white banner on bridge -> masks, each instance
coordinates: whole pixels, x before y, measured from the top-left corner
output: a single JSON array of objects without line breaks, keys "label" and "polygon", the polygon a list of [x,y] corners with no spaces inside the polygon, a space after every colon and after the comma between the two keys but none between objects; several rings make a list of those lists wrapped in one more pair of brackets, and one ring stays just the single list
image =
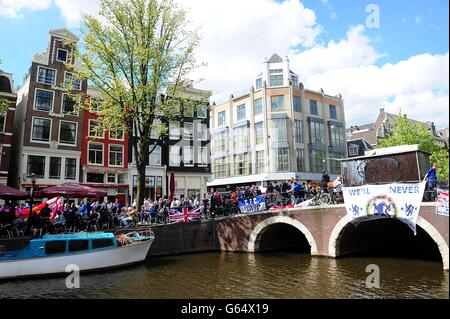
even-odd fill
[{"label": "white banner on bridge", "polygon": [[395,218],[404,222],[416,233],[416,223],[420,208],[426,183],[423,182],[419,183],[397,183],[381,185],[366,185],[355,187],[343,187],[343,192],[345,205],[348,215],[355,224],[367,219],[380,218]]}]

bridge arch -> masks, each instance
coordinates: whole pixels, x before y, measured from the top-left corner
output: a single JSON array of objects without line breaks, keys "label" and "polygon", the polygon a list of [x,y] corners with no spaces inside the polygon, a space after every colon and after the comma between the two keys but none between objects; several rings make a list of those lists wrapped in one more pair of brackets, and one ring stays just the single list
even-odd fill
[{"label": "bridge arch", "polygon": [[248,252],[254,252],[258,250],[261,237],[268,228],[268,226],[279,223],[291,225],[300,231],[306,238],[308,242],[311,247],[311,255],[316,255],[318,254],[316,241],[311,233],[306,226],[305,226],[300,222],[292,218],[285,216],[275,216],[266,219],[261,222],[255,227],[250,235],[248,243]]},{"label": "bridge arch", "polygon": [[[422,228],[431,238],[436,244],[439,250],[442,260],[444,269],[447,270],[449,269],[449,249],[448,245],[445,240],[436,228],[424,218],[419,215],[417,219],[416,225]],[[341,239],[345,229],[349,226],[351,222],[351,218],[347,215],[340,219],[333,229],[330,236],[328,248],[328,255],[331,257],[337,257],[341,255]]]}]

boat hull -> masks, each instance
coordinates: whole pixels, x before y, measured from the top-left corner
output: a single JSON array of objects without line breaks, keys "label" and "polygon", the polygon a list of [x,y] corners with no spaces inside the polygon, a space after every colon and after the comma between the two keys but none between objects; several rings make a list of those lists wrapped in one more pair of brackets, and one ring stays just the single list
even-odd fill
[{"label": "boat hull", "polygon": [[74,271],[73,268],[68,269],[68,265],[76,265],[80,271],[93,271],[110,268],[114,268],[144,261],[153,242],[153,239],[129,245],[101,250],[87,252],[68,255],[53,256],[5,261],[0,262],[0,279],[18,278],[25,277],[66,273]]}]

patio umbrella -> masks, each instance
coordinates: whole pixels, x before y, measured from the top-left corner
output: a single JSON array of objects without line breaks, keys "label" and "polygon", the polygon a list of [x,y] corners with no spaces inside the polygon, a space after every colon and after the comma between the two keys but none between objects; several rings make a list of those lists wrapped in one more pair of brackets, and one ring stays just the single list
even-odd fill
[{"label": "patio umbrella", "polygon": [[173,170],[170,174],[169,189],[170,194],[169,197],[169,203],[171,203],[173,199],[175,191],[175,180],[174,173]]},{"label": "patio umbrella", "polygon": [[41,191],[36,193],[36,197],[47,198],[52,198],[58,196],[62,196],[66,198],[74,198],[97,197],[103,197],[107,195],[107,192],[103,191],[84,185],[73,183],[64,183],[62,184],[53,186],[46,188]]},{"label": "patio umbrella", "polygon": [[23,192],[11,187],[4,185],[0,185],[0,199],[10,200],[13,199],[28,199],[29,197],[29,195]]}]

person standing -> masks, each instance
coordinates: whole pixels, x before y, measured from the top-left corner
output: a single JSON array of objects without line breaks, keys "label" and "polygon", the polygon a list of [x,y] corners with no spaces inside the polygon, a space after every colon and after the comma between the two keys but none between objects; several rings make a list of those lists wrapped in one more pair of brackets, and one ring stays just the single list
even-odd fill
[{"label": "person standing", "polygon": [[320,185],[322,190],[325,192],[328,192],[328,183],[330,182],[330,178],[326,170],[323,170],[322,173],[322,177]]},{"label": "person standing", "polygon": [[437,178],[437,174],[436,171],[438,167],[438,165],[437,163],[433,163],[431,168],[428,171],[423,180],[427,182],[426,187],[426,191],[428,191],[436,187]]}]

